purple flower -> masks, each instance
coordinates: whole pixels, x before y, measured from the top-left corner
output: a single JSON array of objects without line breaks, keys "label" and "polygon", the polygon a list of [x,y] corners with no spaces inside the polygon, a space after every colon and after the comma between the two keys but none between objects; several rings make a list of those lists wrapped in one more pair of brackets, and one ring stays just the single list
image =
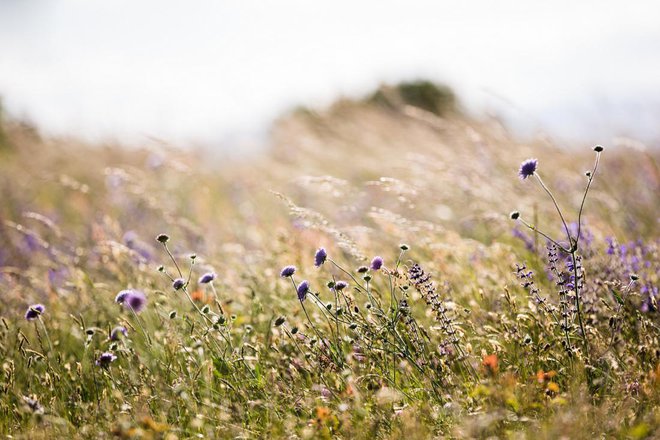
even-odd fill
[{"label": "purple flower", "polygon": [[323,265],[327,258],[327,253],[325,249],[324,248],[320,248],[316,251],[315,258],[315,266],[317,267],[321,267],[319,266]]},{"label": "purple flower", "polygon": [[175,289],[173,290],[178,290],[182,289],[185,285],[185,280],[181,278],[178,278],[173,281],[172,286]]},{"label": "purple flower", "polygon": [[344,281],[337,281],[334,286],[334,289],[338,291],[340,291],[346,288],[349,285]]},{"label": "purple flower", "polygon": [[296,269],[296,267],[292,265],[291,265],[284,267],[281,271],[280,276],[284,278],[290,277],[295,273]]},{"label": "purple flower", "polygon": [[383,258],[379,256],[375,256],[377,257],[374,257],[372,261],[371,260],[370,268],[375,271],[379,270],[382,267],[383,263]]},{"label": "purple flower", "polygon": [[118,326],[114,328],[113,328],[110,334],[110,340],[113,341],[117,341],[120,339],[120,335],[123,335],[125,338],[128,334],[128,333],[127,329],[123,326]]},{"label": "purple flower", "polygon": [[114,301],[118,304],[123,304],[126,298],[129,294],[132,291],[128,290],[121,290],[116,296]]},{"label": "purple flower", "polygon": [[145,296],[142,292],[132,289],[127,290],[123,290],[116,296],[115,301],[116,303],[121,304],[137,313],[141,312],[146,305],[147,300]]},{"label": "purple flower", "polygon": [[301,301],[305,300],[306,296],[309,291],[309,283],[306,279],[298,285],[297,292],[298,299]]},{"label": "purple flower", "polygon": [[29,306],[29,307],[25,315],[25,319],[29,321],[31,321],[38,318],[39,316],[45,312],[45,306],[41,304],[36,304]]},{"label": "purple flower", "polygon": [[528,159],[521,164],[519,172],[519,177],[523,180],[533,175],[536,171],[538,164],[538,159]]},{"label": "purple flower", "polygon": [[207,284],[214,280],[216,278],[216,274],[214,273],[210,272],[201,276],[198,281],[201,284]]},{"label": "purple flower", "polygon": [[117,358],[115,355],[109,352],[105,352],[100,355],[100,356],[96,361],[96,365],[101,367],[104,368],[108,368],[111,362],[115,361]]}]

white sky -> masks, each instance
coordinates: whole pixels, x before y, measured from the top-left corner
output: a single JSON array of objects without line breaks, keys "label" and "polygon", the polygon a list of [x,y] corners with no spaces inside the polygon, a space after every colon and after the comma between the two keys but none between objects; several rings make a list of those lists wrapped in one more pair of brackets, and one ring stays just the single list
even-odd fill
[{"label": "white sky", "polygon": [[194,141],[217,145],[233,136],[262,133],[274,117],[296,104],[325,105],[341,94],[358,97],[381,82],[424,77],[450,83],[472,110],[494,109],[505,114],[513,125],[527,132],[541,128],[566,139],[580,137],[605,143],[614,134],[627,134],[647,140],[660,140],[660,1],[568,1],[472,0],[452,1],[322,0],[233,1],[206,0],[184,1],[154,0],[0,0],[0,94],[9,113],[35,121],[46,133],[80,135],[95,140],[113,137],[136,142],[150,135],[180,143]]}]

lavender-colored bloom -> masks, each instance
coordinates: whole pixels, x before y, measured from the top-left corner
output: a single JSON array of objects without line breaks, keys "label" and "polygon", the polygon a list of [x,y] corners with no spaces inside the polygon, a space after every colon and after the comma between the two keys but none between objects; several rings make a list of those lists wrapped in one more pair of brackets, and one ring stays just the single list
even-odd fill
[{"label": "lavender-colored bloom", "polygon": [[123,326],[118,326],[114,328],[113,328],[110,334],[110,340],[113,341],[118,341],[122,334],[125,338],[128,334],[128,333],[127,329]]},{"label": "lavender-colored bloom", "polygon": [[116,296],[114,301],[118,304],[123,304],[126,298],[129,294],[132,291],[128,290],[121,290]]},{"label": "lavender-colored bloom", "polygon": [[104,368],[108,368],[112,362],[116,360],[117,358],[115,355],[109,352],[105,352],[100,355],[100,356],[96,361],[96,365],[101,367]]},{"label": "lavender-colored bloom", "polygon": [[45,306],[41,304],[36,304],[29,306],[29,307],[25,315],[25,319],[29,321],[31,321],[38,318],[39,316],[45,312]]},{"label": "lavender-colored bloom", "polygon": [[346,288],[349,285],[344,281],[337,281],[335,284],[334,289],[338,291],[340,291]]},{"label": "lavender-colored bloom", "polygon": [[538,166],[538,159],[528,159],[521,164],[519,172],[519,177],[523,180],[531,176],[535,173]]},{"label": "lavender-colored bloom", "polygon": [[185,285],[185,280],[181,278],[178,278],[173,281],[172,286],[175,289],[173,290],[178,290],[182,289]]},{"label": "lavender-colored bloom", "polygon": [[216,278],[216,274],[211,272],[210,272],[201,276],[198,281],[201,284],[207,284],[211,282]]},{"label": "lavender-colored bloom", "polygon": [[123,290],[116,296],[115,301],[116,303],[121,304],[137,313],[142,311],[146,305],[147,300],[145,296],[142,292],[135,290],[130,289],[128,290]]},{"label": "lavender-colored bloom", "polygon": [[307,280],[303,280],[298,286],[297,291],[298,298],[300,301],[304,301],[308,292],[309,292],[309,283]]},{"label": "lavender-colored bloom", "polygon": [[284,278],[290,277],[295,273],[296,269],[296,267],[292,265],[291,265],[284,267],[281,271],[280,276]]},{"label": "lavender-colored bloom", "polygon": [[383,263],[383,258],[379,256],[375,256],[377,257],[374,257],[372,261],[371,260],[370,268],[375,271],[379,270],[382,267]]},{"label": "lavender-colored bloom", "polygon": [[315,266],[317,267],[321,267],[319,266],[323,265],[327,258],[327,253],[325,249],[323,248],[319,248],[316,253],[315,256]]}]

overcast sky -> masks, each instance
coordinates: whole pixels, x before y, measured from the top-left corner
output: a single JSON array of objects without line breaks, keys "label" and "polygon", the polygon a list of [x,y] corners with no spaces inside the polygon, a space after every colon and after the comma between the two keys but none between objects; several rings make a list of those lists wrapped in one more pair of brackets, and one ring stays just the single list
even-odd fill
[{"label": "overcast sky", "polygon": [[660,138],[660,1],[567,1],[471,0],[453,1],[321,0],[234,1],[205,0],[187,1],[147,0],[0,0],[0,95],[8,112],[33,121],[47,133],[80,135],[93,140],[115,137],[135,143],[150,135],[181,143],[192,141],[218,146],[234,136],[260,135],[276,115],[297,104],[326,105],[339,95],[360,96],[380,82],[425,77],[452,85],[472,111],[496,110],[506,115],[514,126],[528,133],[542,128],[559,138],[606,142],[615,134],[626,134],[647,140]]}]

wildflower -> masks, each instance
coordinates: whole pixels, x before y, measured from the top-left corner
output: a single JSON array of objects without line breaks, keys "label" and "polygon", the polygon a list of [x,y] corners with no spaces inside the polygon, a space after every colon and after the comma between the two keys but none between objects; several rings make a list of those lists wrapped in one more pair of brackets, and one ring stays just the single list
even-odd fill
[{"label": "wildflower", "polygon": [[210,272],[201,276],[198,281],[201,284],[207,284],[214,280],[216,278],[216,274],[214,273]]},{"label": "wildflower", "polygon": [[144,308],[146,304],[146,299],[145,294],[141,292],[136,290],[128,289],[130,290],[123,290],[116,296],[115,301],[116,303],[121,304],[137,313],[141,312]]},{"label": "wildflower", "polygon": [[370,267],[370,268],[375,271],[379,270],[382,266],[383,265],[383,261],[382,257],[378,256],[375,256],[371,262]]},{"label": "wildflower", "polygon": [[309,283],[307,280],[303,280],[298,286],[297,291],[298,299],[301,301],[305,300],[306,296],[309,291]]},{"label": "wildflower", "polygon": [[357,270],[358,273],[365,273],[370,269],[366,266],[360,266]]},{"label": "wildflower", "polygon": [[178,290],[182,289],[185,285],[185,280],[181,278],[178,278],[173,281],[172,286],[175,289],[173,290]]},{"label": "wildflower", "polygon": [[334,289],[338,291],[340,291],[346,288],[349,285],[344,281],[337,281],[334,286]]},{"label": "wildflower", "polygon": [[487,355],[483,358],[482,365],[486,368],[487,372],[493,375],[497,374],[499,368],[498,365],[498,358],[496,354],[489,354],[491,355]]},{"label": "wildflower", "polygon": [[110,334],[110,340],[113,341],[117,341],[120,339],[120,335],[123,335],[125,338],[128,334],[128,332],[125,326],[118,326],[114,328],[113,328]]},{"label": "wildflower", "polygon": [[39,316],[45,312],[45,306],[41,304],[36,304],[29,306],[29,307],[25,315],[25,319],[29,321],[31,321],[38,318]]},{"label": "wildflower", "polygon": [[105,352],[100,355],[100,356],[96,361],[96,365],[101,367],[104,368],[108,368],[111,362],[115,361],[117,358],[115,355],[109,352]]},{"label": "wildflower", "polygon": [[284,278],[290,277],[295,273],[296,269],[296,267],[292,265],[291,265],[284,267],[281,271],[280,276]]},{"label": "wildflower", "polygon": [[121,290],[116,296],[114,301],[118,304],[123,304],[126,298],[131,291],[129,290]]},{"label": "wildflower", "polygon": [[316,253],[315,256],[315,266],[317,267],[321,267],[319,266],[323,265],[327,258],[327,253],[325,249],[323,248],[319,248]]},{"label": "wildflower", "polygon": [[538,164],[538,159],[528,159],[522,163],[519,172],[519,177],[523,180],[533,175],[536,171]]}]

